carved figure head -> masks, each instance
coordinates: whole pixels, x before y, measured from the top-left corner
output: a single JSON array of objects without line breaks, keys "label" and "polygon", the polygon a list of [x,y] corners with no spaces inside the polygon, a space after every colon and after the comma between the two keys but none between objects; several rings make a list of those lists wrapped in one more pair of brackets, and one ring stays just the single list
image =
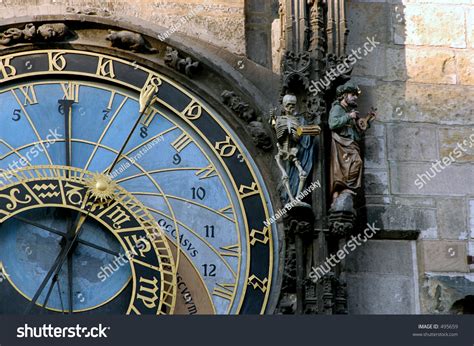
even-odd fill
[{"label": "carved figure head", "polygon": [[284,110],[287,115],[293,115],[295,111],[297,102],[297,99],[295,95],[288,94],[283,97],[283,106]]},{"label": "carved figure head", "polygon": [[117,39],[118,37],[118,35],[116,31],[110,30],[109,31],[108,30],[109,34],[109,35],[106,36],[106,40],[111,41],[113,41]]},{"label": "carved figure head", "polygon": [[62,38],[66,33],[67,29],[67,28],[64,24],[60,23],[54,23],[50,24],[45,24],[40,26],[37,31],[38,35],[39,35],[45,40],[53,40]]},{"label": "carved figure head", "polygon": [[353,108],[357,107],[357,99],[361,92],[357,84],[354,83],[350,81],[348,81],[343,85],[339,86],[336,91],[337,92],[337,96],[339,100],[344,100],[347,105]]}]

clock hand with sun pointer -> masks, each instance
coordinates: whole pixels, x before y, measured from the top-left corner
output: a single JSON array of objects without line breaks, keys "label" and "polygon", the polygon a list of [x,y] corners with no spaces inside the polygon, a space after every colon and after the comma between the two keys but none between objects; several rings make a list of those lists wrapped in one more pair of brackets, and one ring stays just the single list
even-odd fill
[{"label": "clock hand with sun pointer", "polygon": [[[46,305],[52,290],[53,285],[57,281],[59,273],[63,264],[70,254],[80,235],[83,229],[82,226],[85,220],[89,215],[92,209],[90,209],[88,213],[79,215],[75,225],[69,229],[66,242],[55,261],[52,267],[45,277],[25,312],[28,314],[33,308],[50,279],[53,277],[43,308]],[[110,174],[117,163],[136,129],[140,123],[141,119],[152,102],[158,91],[158,86],[151,84],[143,90],[140,96],[140,114],[113,162],[110,167],[106,170],[106,175]],[[70,163],[71,154],[70,153],[70,118],[72,106],[71,100],[65,100],[63,107],[65,115],[68,120],[66,120],[66,159],[67,163]],[[70,287],[70,305],[69,303],[70,309],[72,304],[71,289],[71,284]],[[71,276],[69,273],[69,282],[71,283]],[[70,230],[74,230],[72,234]],[[68,109],[68,114],[65,113]]]},{"label": "clock hand with sun pointer", "polygon": [[105,174],[109,176],[113,169],[120,159],[124,151],[134,132],[140,123],[141,120],[148,108],[152,103],[153,99],[158,93],[158,85],[150,84],[141,92],[139,101],[140,105],[139,111],[140,113],[135,123],[114,160],[110,167],[106,169]]}]

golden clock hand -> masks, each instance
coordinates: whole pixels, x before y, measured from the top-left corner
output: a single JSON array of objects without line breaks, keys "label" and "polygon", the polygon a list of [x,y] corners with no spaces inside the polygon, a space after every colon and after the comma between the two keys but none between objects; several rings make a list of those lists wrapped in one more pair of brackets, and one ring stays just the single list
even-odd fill
[{"label": "golden clock hand", "polygon": [[158,86],[151,84],[143,90],[140,96],[140,106],[139,110],[140,114],[133,126],[125,141],[122,146],[110,167],[107,169],[105,174],[109,175],[113,170],[113,169],[118,162],[132,136],[134,132],[138,126],[144,114],[152,102],[153,99],[156,95],[158,91]]}]

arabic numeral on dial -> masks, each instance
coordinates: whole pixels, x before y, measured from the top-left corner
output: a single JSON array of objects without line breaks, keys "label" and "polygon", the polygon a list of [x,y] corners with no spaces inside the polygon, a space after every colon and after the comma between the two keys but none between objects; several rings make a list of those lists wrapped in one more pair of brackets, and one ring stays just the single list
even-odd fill
[{"label": "arabic numeral on dial", "polygon": [[173,163],[174,165],[178,165],[180,164],[182,160],[180,155],[179,154],[175,154],[173,157]]},{"label": "arabic numeral on dial", "polygon": [[104,115],[103,116],[103,120],[106,120],[108,118],[110,110],[108,109],[106,109],[102,111]]},{"label": "arabic numeral on dial", "polygon": [[206,225],[205,227],[206,237],[209,238],[214,238],[215,236],[214,232],[215,228],[213,225]]},{"label": "arabic numeral on dial", "polygon": [[16,109],[13,111],[13,115],[12,120],[15,121],[19,121],[21,118],[21,111],[20,109]]},{"label": "arabic numeral on dial", "polygon": [[206,193],[205,189],[201,187],[197,188],[194,187],[190,190],[192,190],[192,198],[194,199],[198,199],[203,200],[205,198],[206,194]]},{"label": "arabic numeral on dial", "polygon": [[148,128],[144,126],[142,126],[140,130],[140,135],[142,138],[146,138],[148,135]]},{"label": "arabic numeral on dial", "polygon": [[215,277],[216,275],[216,265],[212,264],[203,264],[202,267],[204,268],[203,273],[204,276],[207,277]]}]

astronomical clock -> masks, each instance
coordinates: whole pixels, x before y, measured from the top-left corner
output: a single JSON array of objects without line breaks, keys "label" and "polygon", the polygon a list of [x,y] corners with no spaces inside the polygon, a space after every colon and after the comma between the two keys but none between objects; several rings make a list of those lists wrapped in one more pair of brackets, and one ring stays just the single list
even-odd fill
[{"label": "astronomical clock", "polygon": [[0,61],[0,313],[54,314],[63,313],[109,314],[261,314],[268,312],[270,295],[275,293],[274,287],[278,270],[278,238],[276,228],[264,222],[274,214],[264,178],[243,142],[224,119],[218,107],[213,106],[201,95],[167,74],[119,55],[75,48],[44,46],[3,53]]}]

